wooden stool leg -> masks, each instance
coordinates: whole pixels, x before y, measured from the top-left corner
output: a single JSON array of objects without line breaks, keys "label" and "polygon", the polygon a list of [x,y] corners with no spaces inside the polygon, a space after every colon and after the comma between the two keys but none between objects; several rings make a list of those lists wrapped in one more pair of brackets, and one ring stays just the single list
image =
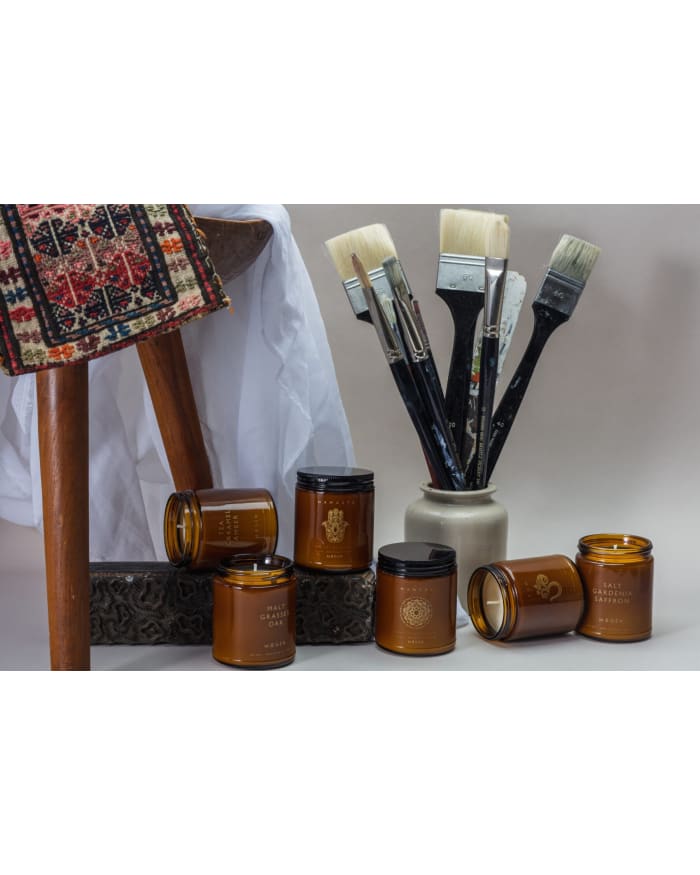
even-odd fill
[{"label": "wooden stool leg", "polygon": [[86,362],[38,372],[36,376],[39,425],[39,442],[42,483],[44,530],[51,664],[53,670],[90,670],[89,497],[88,368]]},{"label": "wooden stool leg", "polygon": [[178,330],[140,342],[137,346],[141,363],[151,396],[175,486],[178,491],[212,488],[213,484],[211,470],[202,434],[181,335]]}]

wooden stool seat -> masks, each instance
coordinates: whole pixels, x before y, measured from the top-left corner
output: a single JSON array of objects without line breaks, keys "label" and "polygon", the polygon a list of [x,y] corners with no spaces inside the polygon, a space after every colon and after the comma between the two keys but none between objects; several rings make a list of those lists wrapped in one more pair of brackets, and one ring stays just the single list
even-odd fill
[{"label": "wooden stool seat", "polygon": [[[80,363],[40,371],[36,374],[39,424],[39,444],[41,466],[51,669],[90,669],[89,485],[88,363]],[[175,331],[138,342],[137,348],[168,458],[176,490],[211,488],[213,484],[180,332]],[[225,284],[236,277],[256,260],[272,236],[272,226],[265,220],[232,220],[196,218],[197,225],[205,232],[212,262]]]}]

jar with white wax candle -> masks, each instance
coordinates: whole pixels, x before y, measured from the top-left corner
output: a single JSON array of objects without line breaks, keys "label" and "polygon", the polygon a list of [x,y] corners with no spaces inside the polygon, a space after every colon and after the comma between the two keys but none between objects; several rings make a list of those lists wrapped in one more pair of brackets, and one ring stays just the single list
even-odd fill
[{"label": "jar with white wax candle", "polygon": [[562,554],[542,557],[494,563],[480,567],[471,576],[467,594],[468,610],[476,631],[485,639],[507,642],[542,636],[557,635],[574,631],[582,618],[584,607],[584,593],[581,579],[573,562]]}]

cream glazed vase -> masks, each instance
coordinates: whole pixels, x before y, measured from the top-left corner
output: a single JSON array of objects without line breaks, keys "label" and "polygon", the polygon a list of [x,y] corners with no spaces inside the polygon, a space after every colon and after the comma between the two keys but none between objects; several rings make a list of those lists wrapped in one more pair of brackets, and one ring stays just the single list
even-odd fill
[{"label": "cream glazed vase", "polygon": [[433,542],[449,546],[456,550],[458,567],[458,598],[463,610],[467,612],[467,589],[471,575],[479,566],[507,559],[508,516],[505,508],[493,498],[497,487],[491,486],[483,490],[459,492],[437,490],[424,483],[421,488],[424,495],[407,508],[405,515],[405,540]]}]

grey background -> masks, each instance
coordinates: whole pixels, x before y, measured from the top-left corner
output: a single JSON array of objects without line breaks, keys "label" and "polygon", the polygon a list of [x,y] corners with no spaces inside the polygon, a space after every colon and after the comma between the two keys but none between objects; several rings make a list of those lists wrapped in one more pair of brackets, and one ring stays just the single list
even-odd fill
[{"label": "grey background", "polygon": [[[655,638],[640,645],[608,645],[575,638],[508,648],[485,645],[469,628],[460,632],[458,650],[449,657],[416,661],[379,653],[372,645],[349,648],[301,648],[296,668],[700,668],[700,608],[696,568],[698,469],[700,343],[700,207],[627,205],[467,205],[510,214],[512,231],[511,267],[528,277],[528,294],[503,378],[507,382],[528,342],[532,321],[531,305],[551,254],[563,232],[595,242],[604,251],[572,320],[556,331],[544,353],[493,479],[510,517],[509,553],[512,558],[561,552],[574,557],[579,536],[592,532],[619,531],[645,535],[655,542]],[[370,326],[356,322],[322,242],[329,237],[375,221],[387,224],[424,314],[441,374],[446,378],[452,339],[450,314],[434,292],[439,236],[439,209],[444,205],[290,205],[291,226],[312,277],[325,321],[359,464],[376,471],[376,546],[402,538],[403,509],[416,498],[425,473],[421,451]],[[0,667],[43,667],[46,663],[40,538],[35,533],[0,522]],[[95,667],[143,667],[214,668],[206,651],[161,649],[157,654],[137,648],[94,648]]]}]

